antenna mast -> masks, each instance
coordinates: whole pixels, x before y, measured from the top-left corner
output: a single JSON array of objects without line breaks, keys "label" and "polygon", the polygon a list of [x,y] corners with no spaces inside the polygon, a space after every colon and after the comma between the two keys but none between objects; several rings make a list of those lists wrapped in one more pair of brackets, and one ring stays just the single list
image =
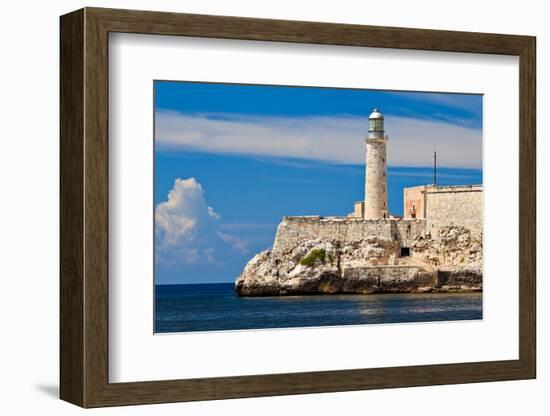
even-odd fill
[{"label": "antenna mast", "polygon": [[437,184],[437,156],[435,147],[434,145],[433,162],[433,183],[435,187]]}]

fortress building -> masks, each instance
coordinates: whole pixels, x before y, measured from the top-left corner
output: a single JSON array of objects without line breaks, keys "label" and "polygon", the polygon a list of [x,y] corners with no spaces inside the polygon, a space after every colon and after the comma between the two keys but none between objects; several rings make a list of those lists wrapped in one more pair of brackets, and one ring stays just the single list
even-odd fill
[{"label": "fortress building", "polygon": [[346,241],[360,239],[370,235],[386,236],[398,242],[401,248],[400,253],[407,253],[413,240],[417,237],[436,236],[443,227],[455,226],[464,227],[476,235],[482,234],[483,185],[461,185],[445,186],[429,184],[403,189],[404,203],[403,217],[392,215],[388,210],[387,161],[386,147],[389,139],[385,132],[384,117],[378,108],[374,108],[369,117],[368,135],[366,141],[365,198],[355,203],[353,212],[346,217],[332,216],[328,217],[312,216],[287,216],[279,226],[273,249],[286,249],[296,244],[303,239],[328,238],[332,236]]},{"label": "fortress building", "polygon": [[483,202],[483,185],[460,185],[452,186],[422,185],[416,187],[404,188],[404,220],[420,219],[426,221],[425,230],[433,234],[437,232],[443,225],[456,225],[463,226],[478,234],[482,234]]},{"label": "fortress building", "polygon": [[347,216],[285,216],[278,227],[272,250],[257,254],[247,265],[235,283],[237,293],[244,296],[254,296],[317,293],[370,293],[393,292],[457,291],[481,290],[482,274],[482,235],[483,189],[481,185],[441,186],[433,183],[403,189],[404,212],[402,217],[392,215],[388,209],[387,164],[387,144],[389,139],[385,132],[384,117],[377,107],[370,114],[366,144],[365,192],[364,200],[355,203],[353,212]]},{"label": "fortress building", "polygon": [[354,211],[347,217],[368,220],[386,219],[395,221],[420,220],[423,225],[422,230],[427,233],[437,232],[441,226],[448,225],[464,226],[479,234],[482,230],[483,185],[463,185],[443,186],[435,184],[429,184],[403,189],[404,203],[403,219],[393,215],[388,210],[387,177],[387,157],[386,146],[389,139],[384,130],[384,118],[379,109],[375,107],[369,118],[369,129],[366,141],[365,200],[354,203]]}]

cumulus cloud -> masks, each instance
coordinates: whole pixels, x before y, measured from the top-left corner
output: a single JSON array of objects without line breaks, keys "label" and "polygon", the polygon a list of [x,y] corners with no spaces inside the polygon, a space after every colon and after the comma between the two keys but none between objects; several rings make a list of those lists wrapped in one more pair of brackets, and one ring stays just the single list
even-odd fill
[{"label": "cumulus cloud", "polygon": [[[275,117],[207,114],[199,115],[188,115],[170,111],[161,111],[156,113],[156,142],[159,148],[190,150],[218,153],[300,158],[347,164],[364,164],[364,140],[368,122],[366,117],[344,116]],[[386,131],[390,137],[388,148],[388,164],[395,166],[431,166],[434,147],[437,147],[439,165],[449,167],[480,168],[482,159],[482,130],[453,123],[403,117],[386,116]]]},{"label": "cumulus cloud", "polygon": [[177,178],[167,196],[167,200],[158,204],[155,209],[155,231],[157,259],[162,262],[190,264],[204,262],[213,263],[221,261],[218,255],[229,249],[240,251],[246,250],[245,244],[236,237],[220,231],[220,216],[206,202],[203,187],[193,178],[183,179]]}]

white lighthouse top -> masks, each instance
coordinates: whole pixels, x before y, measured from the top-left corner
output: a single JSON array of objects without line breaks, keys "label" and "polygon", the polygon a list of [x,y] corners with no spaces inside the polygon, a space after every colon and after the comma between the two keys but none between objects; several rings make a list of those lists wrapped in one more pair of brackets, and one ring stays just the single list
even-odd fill
[{"label": "white lighthouse top", "polygon": [[378,108],[374,108],[372,112],[369,117],[369,132],[368,139],[385,140],[384,131],[384,118]]},{"label": "white lighthouse top", "polygon": [[371,114],[370,113],[369,119],[385,119],[378,108],[374,108]]}]

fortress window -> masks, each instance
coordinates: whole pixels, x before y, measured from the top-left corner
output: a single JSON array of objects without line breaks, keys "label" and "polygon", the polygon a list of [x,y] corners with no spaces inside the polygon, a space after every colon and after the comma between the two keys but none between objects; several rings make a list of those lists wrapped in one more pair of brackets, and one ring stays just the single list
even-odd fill
[{"label": "fortress window", "polygon": [[410,256],[410,248],[408,247],[401,247],[400,252],[400,257],[406,257]]}]

